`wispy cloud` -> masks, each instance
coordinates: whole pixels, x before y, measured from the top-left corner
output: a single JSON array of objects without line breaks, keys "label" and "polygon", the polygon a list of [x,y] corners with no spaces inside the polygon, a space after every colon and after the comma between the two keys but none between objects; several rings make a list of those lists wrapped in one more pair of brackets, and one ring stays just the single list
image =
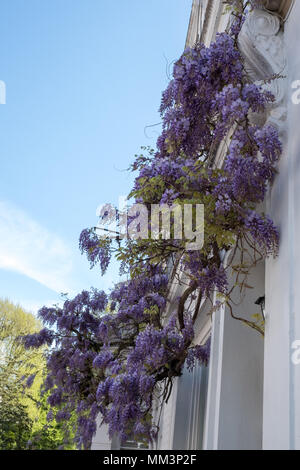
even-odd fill
[{"label": "wispy cloud", "polygon": [[50,232],[31,218],[23,211],[9,203],[0,201],[0,268],[7,269],[23,274],[35,280],[56,292],[68,292],[72,291],[69,281],[72,268],[72,254],[70,249],[62,239],[56,235]]},{"label": "wispy cloud", "polygon": [[20,305],[23,309],[36,315],[39,309],[44,306],[49,307],[51,307],[58,304],[60,307],[62,304],[62,300],[60,299],[56,300],[55,299],[51,300],[43,301],[38,301],[32,300],[34,301],[26,300],[22,300],[18,302],[14,302]]}]

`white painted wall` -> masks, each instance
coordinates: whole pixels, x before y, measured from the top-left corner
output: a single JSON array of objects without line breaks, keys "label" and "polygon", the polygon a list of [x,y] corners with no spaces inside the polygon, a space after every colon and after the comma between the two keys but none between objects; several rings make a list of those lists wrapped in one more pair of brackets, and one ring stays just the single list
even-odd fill
[{"label": "white painted wall", "polygon": [[300,449],[300,366],[293,365],[291,358],[291,346],[294,340],[300,339],[300,250],[299,245],[300,213],[299,209],[300,197],[300,105],[293,104],[291,99],[292,93],[291,83],[295,80],[300,80],[300,58],[299,54],[300,46],[299,26],[300,16],[300,2],[296,1],[286,23],[284,36],[288,63],[287,70],[287,125],[286,146],[279,165],[279,173],[272,188],[269,199],[269,206],[271,215],[280,228],[281,234],[281,240],[279,257],[275,260],[268,261],[266,276],[266,292],[267,296],[266,309],[267,314],[265,354],[264,415],[263,440],[264,449]]},{"label": "white painted wall", "polygon": [[97,432],[93,439],[92,443],[91,450],[108,450],[112,449],[112,443],[108,436],[108,427],[105,425],[101,426],[99,425],[97,429]]},{"label": "white painted wall", "polygon": [[[252,329],[241,322],[231,318],[229,311],[224,308],[214,314],[212,336],[212,346],[210,368],[204,448],[211,450],[225,450],[262,449],[262,417],[263,395],[263,354],[264,344],[262,336]],[[254,304],[258,297],[264,294],[264,264],[262,263],[253,270],[248,282],[253,288],[248,290],[247,295],[242,302],[236,309],[235,313],[248,318],[259,311],[258,306]]]},{"label": "white painted wall", "polygon": [[177,403],[177,394],[178,380],[177,377],[174,381],[173,388],[167,404],[163,405],[161,417],[159,423],[160,428],[159,433],[158,440],[154,447],[155,449],[164,450],[168,450],[173,448],[173,444],[175,424],[175,415]]},{"label": "white painted wall", "polygon": [[175,414],[174,433],[173,438],[172,449],[179,450],[202,450],[203,430],[206,399],[208,368],[196,365],[191,373],[185,368],[182,375],[178,380],[177,396]]}]

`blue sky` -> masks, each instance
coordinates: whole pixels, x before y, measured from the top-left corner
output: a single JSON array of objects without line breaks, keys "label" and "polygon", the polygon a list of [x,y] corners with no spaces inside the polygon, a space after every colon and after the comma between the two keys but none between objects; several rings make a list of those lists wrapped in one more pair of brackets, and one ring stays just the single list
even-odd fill
[{"label": "blue sky", "polygon": [[192,0],[2,0],[1,5],[0,49],[0,79],[6,83],[6,105],[0,105],[0,150],[1,154],[0,195],[0,297],[7,297],[33,311],[44,304],[51,304],[59,299],[59,292],[68,292],[72,295],[83,289],[93,286],[107,290],[118,277],[115,264],[102,279],[98,270],[90,272],[88,262],[78,251],[78,237],[82,229],[96,224],[96,209],[99,204],[107,202],[117,203],[119,195],[128,195],[133,176],[125,171],[142,145],[155,145],[158,128],[150,128],[145,136],[145,126],[160,122],[158,111],[161,93],[168,83],[166,65],[180,56],[184,46]]}]

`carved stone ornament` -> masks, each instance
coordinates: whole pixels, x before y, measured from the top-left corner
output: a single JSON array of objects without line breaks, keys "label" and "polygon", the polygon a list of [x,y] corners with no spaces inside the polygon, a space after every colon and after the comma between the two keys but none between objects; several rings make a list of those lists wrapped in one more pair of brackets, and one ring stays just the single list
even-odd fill
[{"label": "carved stone ornament", "polygon": [[[263,84],[264,88],[272,92],[275,97],[275,102],[269,107],[268,112],[264,119],[277,127],[280,132],[284,132],[286,117],[286,81],[284,77],[286,74],[286,61],[284,45],[280,19],[275,15],[265,10],[255,9],[247,17],[240,33],[239,38],[239,45],[245,60],[246,71],[250,79],[255,82],[260,82],[269,79],[275,75],[282,77]],[[259,116],[253,116],[254,120]]]}]

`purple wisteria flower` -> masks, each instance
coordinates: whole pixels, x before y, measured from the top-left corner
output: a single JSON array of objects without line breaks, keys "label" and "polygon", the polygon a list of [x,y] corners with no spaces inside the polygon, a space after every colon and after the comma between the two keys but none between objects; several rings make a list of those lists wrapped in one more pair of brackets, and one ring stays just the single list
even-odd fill
[{"label": "purple wisteria flower", "polygon": [[[230,253],[240,240],[260,251],[264,257],[278,252],[279,233],[272,220],[257,209],[276,174],[276,167],[282,148],[276,128],[270,125],[255,125],[250,118],[254,113],[266,113],[273,96],[261,87],[248,81],[237,40],[245,15],[236,13],[229,32],[216,35],[216,40],[208,47],[202,44],[186,49],[173,68],[173,76],[161,99],[162,132],[157,141],[157,148],[146,157],[138,156],[131,169],[138,171],[130,196],[150,209],[152,204],[200,204],[205,206],[205,238],[203,248],[188,253],[182,240],[127,240],[122,248],[117,248],[117,258],[121,261],[126,280],[115,285],[109,294],[97,289],[84,290],[72,299],[66,299],[61,307],[43,307],[38,314],[45,326],[40,332],[25,336],[23,342],[26,348],[44,348],[47,359],[47,373],[42,390],[54,411],[47,414],[49,420],[68,421],[72,415],[77,419],[75,440],[78,448],[89,448],[97,427],[98,415],[108,426],[110,436],[118,435],[121,441],[132,439],[149,442],[157,437],[158,428],[153,416],[153,407],[157,394],[162,388],[164,398],[169,395],[175,377],[180,376],[184,367],[191,371],[197,362],[205,366],[209,363],[210,340],[204,345],[195,345],[195,324],[202,299],[216,293],[228,301],[229,289],[228,273],[223,264],[223,253]],[[94,229],[84,229],[79,237],[80,251],[86,254],[91,266],[99,265],[102,273],[106,271],[112,255],[112,240],[99,237]],[[170,303],[169,295],[172,282],[178,282],[184,293]],[[226,152],[224,163],[216,161],[217,150],[225,136]],[[241,12],[245,6],[239,0],[231,0],[231,4]],[[222,305],[219,299],[214,308]]]}]

